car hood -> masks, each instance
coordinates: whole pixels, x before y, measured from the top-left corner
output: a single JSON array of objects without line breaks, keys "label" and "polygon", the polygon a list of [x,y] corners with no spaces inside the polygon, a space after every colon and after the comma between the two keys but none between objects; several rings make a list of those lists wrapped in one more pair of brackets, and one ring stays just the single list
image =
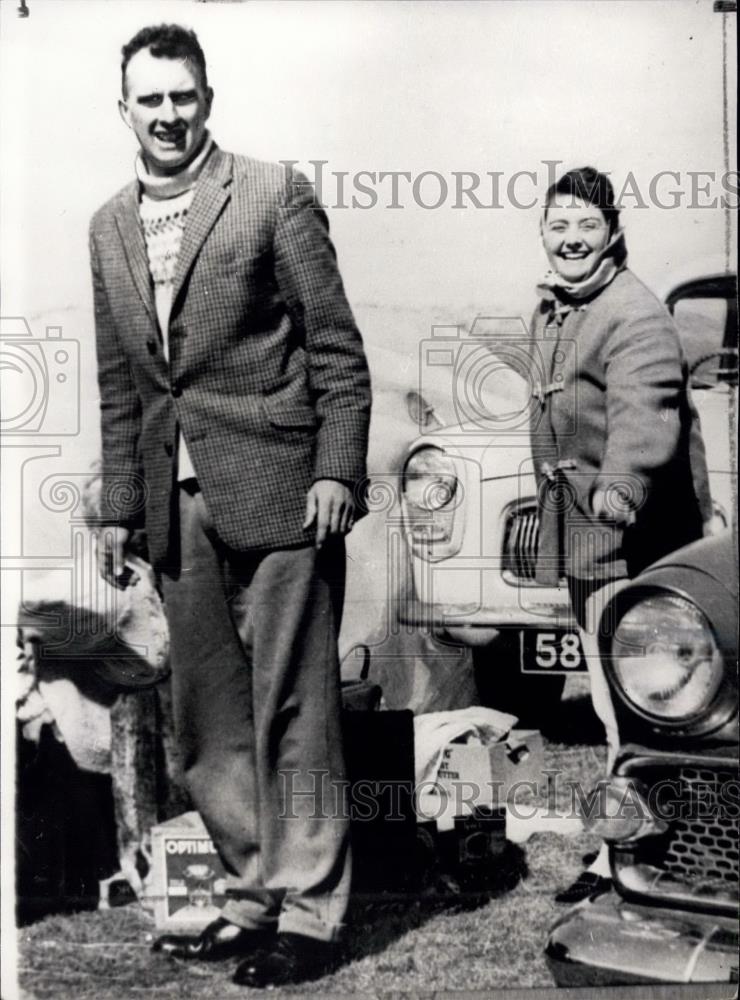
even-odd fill
[{"label": "car hood", "polygon": [[690,569],[704,573],[722,585],[736,600],[738,595],[738,582],[736,552],[733,542],[732,531],[728,529],[715,536],[701,539],[670,554],[652,565],[646,572],[651,572],[658,569],[675,568]]},{"label": "car hood", "polygon": [[433,430],[415,440],[407,450],[407,456],[422,447],[441,447],[455,460],[477,464],[480,469],[481,482],[518,477],[523,474],[533,474],[534,468],[528,434],[498,436],[494,439],[480,432],[479,428],[472,424],[457,424]]}]

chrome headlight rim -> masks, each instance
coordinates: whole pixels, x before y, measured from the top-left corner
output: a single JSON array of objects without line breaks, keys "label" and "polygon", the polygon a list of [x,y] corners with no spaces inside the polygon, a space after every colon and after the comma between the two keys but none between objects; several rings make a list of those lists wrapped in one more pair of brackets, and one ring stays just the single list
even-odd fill
[{"label": "chrome headlight rim", "polygon": [[[459,504],[462,491],[462,483],[455,460],[443,446],[425,441],[407,455],[402,469],[401,491],[404,504],[432,516],[436,514],[451,513]],[[446,465],[445,471],[439,471],[436,475],[428,473],[428,484],[426,488],[428,495],[426,502],[420,503],[415,499],[409,487],[409,482],[414,474],[411,465],[425,452],[438,453],[440,462]]]},{"label": "chrome headlight rim", "polygon": [[[737,679],[733,664],[728,662],[726,654],[719,642],[712,618],[691,593],[682,588],[658,583],[648,583],[638,586],[631,586],[615,595],[604,610],[599,625],[598,641],[601,661],[610,687],[613,693],[630,713],[653,730],[667,735],[688,736],[701,736],[720,728],[728,722],[737,711]],[[698,710],[680,717],[671,718],[650,712],[634,701],[624,689],[617,673],[612,645],[613,633],[605,627],[610,620],[616,622],[614,631],[627,613],[649,597],[666,596],[681,598],[689,603],[701,614],[713,638],[721,659],[721,677],[716,689],[707,702]]]}]

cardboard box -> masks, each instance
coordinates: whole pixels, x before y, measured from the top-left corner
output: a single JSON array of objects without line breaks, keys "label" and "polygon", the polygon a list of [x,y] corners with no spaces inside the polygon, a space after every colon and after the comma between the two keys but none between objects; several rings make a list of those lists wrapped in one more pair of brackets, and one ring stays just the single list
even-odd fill
[{"label": "cardboard box", "polygon": [[532,784],[544,789],[547,777],[543,774],[544,760],[542,735],[536,730],[512,730],[506,740],[486,746],[452,742],[443,751],[436,780],[441,793],[446,794],[456,815],[464,815],[465,805],[484,806],[505,806],[507,802],[515,801],[521,788],[522,793],[531,794]]},{"label": "cardboard box", "polygon": [[152,828],[152,870],[148,878],[145,895],[148,903],[153,906],[156,927],[161,930],[181,930],[185,933],[197,932],[218,916],[225,901],[226,873],[199,814],[193,810]]}]

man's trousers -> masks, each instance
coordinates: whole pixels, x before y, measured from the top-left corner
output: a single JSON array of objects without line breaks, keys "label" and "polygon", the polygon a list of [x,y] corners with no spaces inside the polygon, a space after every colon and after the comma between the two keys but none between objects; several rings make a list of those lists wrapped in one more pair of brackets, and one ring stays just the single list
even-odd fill
[{"label": "man's trousers", "polygon": [[163,573],[162,584],[171,637],[173,704],[185,783],[230,876],[223,916],[245,929],[277,925],[278,929],[331,941],[338,936],[346,909],[350,878],[349,824],[340,728],[340,692],[337,639],[344,589],[345,559],[343,543],[326,543],[322,550],[306,547],[244,554],[228,549],[216,535],[200,492],[191,480],[179,488],[179,568]]}]

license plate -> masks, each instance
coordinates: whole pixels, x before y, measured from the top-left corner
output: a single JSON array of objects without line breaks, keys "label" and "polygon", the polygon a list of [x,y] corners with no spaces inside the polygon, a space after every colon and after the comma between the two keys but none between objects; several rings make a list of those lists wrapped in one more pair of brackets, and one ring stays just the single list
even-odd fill
[{"label": "license plate", "polygon": [[586,672],[587,668],[578,632],[574,631],[556,630],[545,631],[526,629],[521,631],[521,672],[529,674],[571,674],[577,672]]}]

